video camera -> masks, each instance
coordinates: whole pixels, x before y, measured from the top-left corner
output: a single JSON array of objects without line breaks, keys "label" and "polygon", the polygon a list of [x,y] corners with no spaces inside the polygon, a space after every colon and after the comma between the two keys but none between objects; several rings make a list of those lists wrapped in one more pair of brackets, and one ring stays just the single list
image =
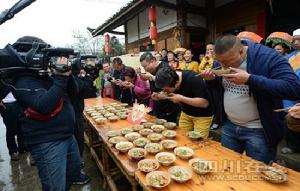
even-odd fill
[{"label": "video camera", "polygon": [[97,59],[98,58],[94,55],[82,55],[81,57],[81,61],[82,69],[84,69],[86,73],[94,79],[96,79],[98,77],[99,71],[101,68],[102,67],[98,64]]},{"label": "video camera", "polygon": [[53,68],[58,71],[63,73],[71,69],[71,65],[62,65],[56,64],[56,59],[54,58],[61,57],[69,57],[70,55],[74,55],[74,50],[69,48],[52,48],[49,44],[41,43],[35,43],[37,42],[31,43],[19,42],[12,45],[9,44],[4,47],[4,49],[0,49],[0,79],[8,77],[12,77],[12,75],[17,74],[24,72],[38,73],[39,75],[47,73],[49,68]]}]

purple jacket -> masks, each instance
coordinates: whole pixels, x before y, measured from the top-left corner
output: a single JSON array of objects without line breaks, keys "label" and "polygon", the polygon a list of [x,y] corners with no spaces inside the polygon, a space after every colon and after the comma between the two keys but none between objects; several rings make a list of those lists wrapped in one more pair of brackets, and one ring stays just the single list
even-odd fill
[{"label": "purple jacket", "polygon": [[137,75],[136,79],[134,83],[134,88],[133,90],[135,95],[140,99],[144,100],[150,97],[151,95],[151,93],[149,81],[145,81],[141,79],[140,75]]}]

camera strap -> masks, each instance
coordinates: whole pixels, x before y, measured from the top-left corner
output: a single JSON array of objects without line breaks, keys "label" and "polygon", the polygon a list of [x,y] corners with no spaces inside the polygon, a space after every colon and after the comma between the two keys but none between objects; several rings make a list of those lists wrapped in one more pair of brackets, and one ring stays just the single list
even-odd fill
[{"label": "camera strap", "polygon": [[32,44],[32,47],[28,53],[26,55],[26,61],[31,61],[39,48],[40,44],[35,42]]},{"label": "camera strap", "polygon": [[54,117],[63,109],[64,101],[62,98],[59,103],[54,110],[50,113],[44,115],[39,113],[33,109],[29,107],[24,111],[25,116],[28,118],[39,121],[45,121],[50,119]]}]

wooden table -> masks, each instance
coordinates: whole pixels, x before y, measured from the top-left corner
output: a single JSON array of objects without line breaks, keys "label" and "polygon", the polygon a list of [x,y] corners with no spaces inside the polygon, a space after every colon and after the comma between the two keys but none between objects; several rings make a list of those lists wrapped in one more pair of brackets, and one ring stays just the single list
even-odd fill
[{"label": "wooden table", "polygon": [[[249,191],[258,190],[265,191],[283,191],[285,190],[296,191],[300,190],[300,173],[290,169],[288,169],[288,182],[281,184],[273,184],[261,179],[260,175],[256,170],[257,166],[264,165],[260,162],[221,146],[220,142],[213,141],[209,139],[203,141],[193,142],[186,136],[186,132],[181,129],[177,129],[177,135],[176,139],[178,146],[188,146],[194,150],[194,158],[200,158],[213,161],[213,166],[215,167],[215,171],[209,174],[203,175],[199,175],[193,172],[192,180],[182,184],[173,181],[165,188],[161,190],[166,191],[181,191],[186,190],[197,191],[202,190],[215,191],[219,190],[221,191],[228,190],[232,191],[236,190]],[[143,188],[145,190],[156,190],[147,185],[146,186],[145,174],[137,170],[136,175],[136,179]],[[182,160],[177,157],[174,165],[184,166],[190,168],[188,164],[188,160]],[[161,167],[157,170],[167,171],[169,167]],[[149,156],[148,154],[147,158],[154,158],[154,156]]]},{"label": "wooden table", "polygon": [[[220,143],[208,139],[203,141],[193,142],[185,136],[186,132],[181,129],[177,129],[177,135],[176,139],[178,146],[187,146],[192,147],[195,153],[194,158],[197,157],[212,161],[216,170],[210,174],[204,175],[199,175],[193,172],[193,179],[183,184],[172,182],[169,186],[162,190],[182,191],[183,190],[218,190],[222,191],[227,190],[248,190],[279,191],[289,190],[298,191],[300,188],[300,173],[294,171],[289,169],[288,174],[289,172],[288,182],[281,184],[273,184],[261,179],[256,170],[257,165],[261,165],[261,163],[251,159],[245,155],[239,154],[221,146]],[[89,135],[90,144],[91,148],[91,152],[95,159],[101,171],[106,178],[108,184],[113,190],[117,189],[111,178],[111,173],[107,165],[110,156],[118,167],[131,184],[132,190],[136,190],[137,183],[141,185],[144,190],[155,190],[146,185],[145,174],[137,170],[137,163],[131,161],[127,158],[127,154],[119,154],[117,150],[112,147],[107,141],[108,139],[105,135],[107,131],[132,126],[128,122],[123,120],[115,123],[109,123],[104,126],[100,126],[94,123],[92,119],[86,117],[92,128],[93,134],[97,134],[98,138],[98,142],[93,140],[93,136]],[[102,104],[107,104],[114,101],[106,98],[101,100],[91,99],[85,101],[86,106],[90,106]],[[95,145],[97,146],[102,145],[104,155],[100,160],[93,151]],[[184,166],[188,167],[188,161],[177,158],[174,165]],[[167,171],[168,167],[160,167],[159,170]],[[153,155],[148,154],[146,158],[154,158]],[[150,120],[154,119],[149,116],[148,115],[146,119]],[[103,144],[98,144],[101,140]],[[98,161],[102,160],[102,164]]]},{"label": "wooden table", "polygon": [[[126,127],[131,127],[132,125],[126,120],[119,120],[118,122],[108,123],[104,125],[97,125],[88,115],[84,115],[91,128],[87,132],[88,136],[88,140],[92,156],[93,156],[100,170],[103,174],[106,180],[106,182],[111,190],[118,190],[113,178],[114,175],[117,175],[117,171],[120,170],[125,177],[126,177],[129,182],[131,186],[131,190],[133,191],[137,190],[138,183],[135,179],[135,172],[137,169],[137,163],[132,161],[128,159],[127,154],[123,154],[118,152],[108,141],[108,137],[106,135],[107,132],[111,130],[120,129]],[[85,102],[86,107],[98,105],[104,105],[115,102],[117,101],[107,98],[102,99],[86,99]],[[112,169],[110,164],[112,159],[119,169]],[[98,149],[98,152],[95,150]]]}]

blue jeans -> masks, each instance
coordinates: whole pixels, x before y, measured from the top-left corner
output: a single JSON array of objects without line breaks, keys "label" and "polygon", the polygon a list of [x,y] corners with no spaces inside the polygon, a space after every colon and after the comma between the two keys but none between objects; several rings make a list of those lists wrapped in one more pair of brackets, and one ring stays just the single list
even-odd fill
[{"label": "blue jeans", "polygon": [[29,145],[29,149],[32,156],[36,163],[38,170],[39,176],[41,180],[43,191],[62,191],[69,190],[73,182],[79,177],[80,171],[80,166],[81,162],[77,143],[73,135],[71,137],[61,140],[45,143],[33,145]]},{"label": "blue jeans", "polygon": [[246,155],[254,159],[267,163],[267,164],[274,160],[276,155],[276,149],[269,147],[265,137],[263,128],[249,128],[236,125],[228,120],[223,124],[222,129],[221,142],[223,146],[235,151],[239,153],[246,151]]}]

